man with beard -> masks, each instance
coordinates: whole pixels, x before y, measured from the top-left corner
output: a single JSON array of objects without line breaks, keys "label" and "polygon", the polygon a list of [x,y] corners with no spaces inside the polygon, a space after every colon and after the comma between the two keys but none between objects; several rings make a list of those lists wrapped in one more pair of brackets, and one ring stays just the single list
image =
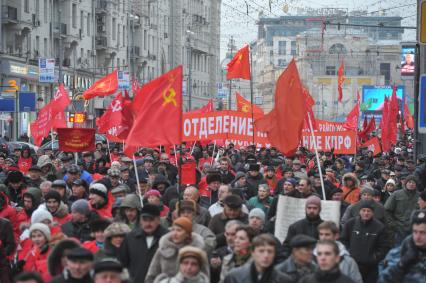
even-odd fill
[{"label": "man with beard", "polygon": [[21,226],[26,225],[30,225],[32,213],[37,209],[40,203],[41,199],[41,190],[37,188],[29,188],[23,195],[23,209],[19,212],[18,212],[16,220],[17,224],[17,228],[18,226],[22,232],[23,230]]},{"label": "man with beard", "polygon": [[13,206],[18,206],[22,207],[24,203],[23,202],[23,192],[26,186],[25,183],[24,177],[22,173],[18,171],[10,171],[7,176],[6,181],[5,179],[4,184],[7,186],[9,198],[10,201]]},{"label": "man with beard", "polygon": [[293,237],[300,234],[309,236],[315,239],[318,239],[318,232],[317,228],[323,221],[320,216],[321,208],[321,199],[317,196],[310,196],[306,201],[305,207],[306,217],[296,222],[289,226],[288,232],[283,244],[284,253],[287,258],[290,254],[291,250],[290,243]]}]

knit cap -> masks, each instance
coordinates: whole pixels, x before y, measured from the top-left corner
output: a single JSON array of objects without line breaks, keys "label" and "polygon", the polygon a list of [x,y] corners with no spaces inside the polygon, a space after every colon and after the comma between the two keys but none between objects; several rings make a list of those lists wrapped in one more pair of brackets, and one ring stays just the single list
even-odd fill
[{"label": "knit cap", "polygon": [[309,197],[308,197],[306,201],[305,208],[309,206],[310,205],[315,205],[319,207],[320,209],[321,207],[321,199],[317,196],[313,195]]},{"label": "knit cap", "polygon": [[190,236],[192,232],[192,223],[188,218],[184,217],[178,217],[173,223],[173,225],[176,225],[180,227],[186,231]]},{"label": "knit cap", "polygon": [[33,212],[31,216],[31,224],[40,223],[45,220],[50,220],[48,221],[53,222],[53,218],[50,212],[45,209],[41,208],[39,208]]},{"label": "knit cap", "polygon": [[71,207],[71,212],[74,213],[79,213],[84,215],[88,215],[90,212],[90,208],[87,200],[83,199],[81,199],[74,202]]},{"label": "knit cap", "polygon": [[251,210],[249,214],[249,219],[253,217],[254,217],[258,218],[262,220],[262,222],[265,222],[265,214],[263,210],[259,208],[255,208]]},{"label": "knit cap", "polygon": [[49,242],[51,239],[51,234],[50,229],[46,224],[40,223],[35,223],[31,225],[29,230],[30,234],[31,235],[33,231],[40,231],[47,239]]},{"label": "knit cap", "polygon": [[100,183],[94,183],[90,185],[89,189],[89,193],[96,194],[102,197],[107,200],[108,198],[108,191],[105,185],[104,185]]}]

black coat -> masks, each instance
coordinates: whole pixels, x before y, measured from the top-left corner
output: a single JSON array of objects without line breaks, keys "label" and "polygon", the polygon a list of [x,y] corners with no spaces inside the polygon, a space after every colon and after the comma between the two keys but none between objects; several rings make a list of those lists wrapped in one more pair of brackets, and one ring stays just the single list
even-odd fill
[{"label": "black coat", "polygon": [[68,271],[66,269],[63,273],[63,274],[57,276],[52,279],[49,283],[92,283],[93,281],[92,276],[91,278],[90,273],[81,279],[77,279],[71,278]]},{"label": "black coat", "polygon": [[348,251],[358,264],[361,265],[376,266],[384,258],[389,248],[389,244],[388,233],[386,233],[384,224],[374,218],[366,222],[362,221],[360,217],[356,217],[349,220],[343,227],[341,238],[341,242],[347,247]]},{"label": "black coat", "polygon": [[299,283],[355,283],[353,280],[340,272],[339,268],[336,268],[329,271],[321,271],[319,270],[312,274],[306,276],[299,280]]},{"label": "black coat", "polygon": [[[228,221],[232,220],[234,219],[229,219],[222,211],[222,213],[215,215],[210,221],[208,228],[216,235],[217,247],[218,248],[226,245],[226,240],[224,234],[225,230],[225,226]],[[233,220],[238,220],[245,224],[248,224],[248,215],[242,212],[241,212],[240,216],[236,219]]]},{"label": "black coat", "polygon": [[283,243],[283,250],[285,257],[291,256],[290,255],[291,251],[290,242],[293,237],[300,234],[306,235],[312,237],[316,239],[318,239],[318,232],[317,227],[324,221],[320,218],[313,220],[309,220],[309,219],[305,217],[305,218],[298,221],[289,226],[288,232],[286,238]]},{"label": "black coat", "polygon": [[[250,261],[242,266],[232,269],[229,273],[225,278],[224,283],[254,283],[259,281],[253,280],[251,272],[251,267],[254,262]],[[282,273],[275,269],[272,269],[272,273],[267,283],[296,283],[291,280],[286,274]]]},{"label": "black coat", "polygon": [[90,225],[91,221],[95,220],[99,218],[99,215],[95,212],[92,211],[86,222],[82,223],[71,221],[64,223],[61,227],[62,232],[68,237],[73,237],[77,239],[82,243],[86,241],[94,240],[91,236],[91,232]]},{"label": "black coat", "polygon": [[16,245],[14,237],[12,225],[11,225],[10,221],[4,218],[0,218],[0,269],[6,265],[8,264],[6,258],[6,256],[10,256],[15,249]]},{"label": "black coat", "polygon": [[144,231],[139,227],[130,232],[126,237],[123,242],[120,248],[120,260],[124,267],[128,268],[131,278],[133,282],[139,282],[143,283],[153,257],[157,250],[159,245],[159,241],[162,236],[169,232],[169,231],[160,225],[154,233],[154,237],[153,242],[150,248],[147,247],[146,239],[146,235]]}]

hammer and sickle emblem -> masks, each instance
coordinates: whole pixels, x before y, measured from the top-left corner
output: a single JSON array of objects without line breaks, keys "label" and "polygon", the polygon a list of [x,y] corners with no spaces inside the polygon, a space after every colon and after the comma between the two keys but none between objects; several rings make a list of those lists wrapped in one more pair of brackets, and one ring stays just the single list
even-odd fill
[{"label": "hammer and sickle emblem", "polygon": [[249,112],[250,110],[250,106],[246,104],[245,103],[242,107],[242,112]]},{"label": "hammer and sickle emblem", "polygon": [[243,54],[239,54],[238,61],[242,61],[243,57]]},{"label": "hammer and sickle emblem", "polygon": [[122,110],[122,108],[121,101],[117,100],[116,100],[112,102],[111,106],[112,112],[117,112]]},{"label": "hammer and sickle emblem", "polygon": [[163,98],[164,102],[163,102],[162,106],[164,106],[170,103],[172,103],[176,108],[177,104],[177,103],[175,99],[176,93],[174,89],[172,88],[167,88],[163,93]]},{"label": "hammer and sickle emblem", "polygon": [[292,77],[289,84],[291,88],[293,86],[294,82],[294,77]]}]

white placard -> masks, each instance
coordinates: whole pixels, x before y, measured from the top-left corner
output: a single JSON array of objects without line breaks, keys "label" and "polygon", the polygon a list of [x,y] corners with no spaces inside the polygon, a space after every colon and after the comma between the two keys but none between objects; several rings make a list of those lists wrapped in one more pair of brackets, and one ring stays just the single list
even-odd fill
[{"label": "white placard", "polygon": [[39,58],[39,82],[50,83],[54,83],[55,81],[55,59],[53,59]]},{"label": "white placard", "polygon": [[130,75],[128,71],[118,71],[118,79],[119,89],[122,90],[129,90],[130,88]]},{"label": "white placard", "polygon": [[[280,195],[277,207],[276,219],[275,224],[275,236],[282,242],[284,241],[287,235],[288,229],[291,224],[306,217],[305,211],[305,207],[306,199],[302,199],[289,197]],[[340,201],[321,201],[321,205],[322,207],[320,215],[323,220],[332,221],[339,225],[340,219]]]}]

